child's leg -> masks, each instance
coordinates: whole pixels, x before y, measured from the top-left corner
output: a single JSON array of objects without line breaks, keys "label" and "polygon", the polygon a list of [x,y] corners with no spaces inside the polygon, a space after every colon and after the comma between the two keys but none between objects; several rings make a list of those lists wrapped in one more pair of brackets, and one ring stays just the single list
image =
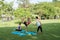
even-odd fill
[{"label": "child's leg", "polygon": [[37,29],[37,33],[39,30],[39,26]]},{"label": "child's leg", "polygon": [[21,31],[23,30],[16,29],[16,31]]},{"label": "child's leg", "polygon": [[40,30],[42,33],[42,27],[40,25]]},{"label": "child's leg", "polygon": [[27,27],[27,22],[22,23]]},{"label": "child's leg", "polygon": [[27,22],[24,22],[24,24],[26,27],[26,31],[28,31],[28,26]]}]

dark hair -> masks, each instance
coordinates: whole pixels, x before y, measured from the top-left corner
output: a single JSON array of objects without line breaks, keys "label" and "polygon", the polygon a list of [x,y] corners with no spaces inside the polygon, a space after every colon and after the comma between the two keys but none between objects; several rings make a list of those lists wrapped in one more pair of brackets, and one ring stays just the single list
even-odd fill
[{"label": "dark hair", "polygon": [[38,19],[37,15],[36,18],[37,19]]}]

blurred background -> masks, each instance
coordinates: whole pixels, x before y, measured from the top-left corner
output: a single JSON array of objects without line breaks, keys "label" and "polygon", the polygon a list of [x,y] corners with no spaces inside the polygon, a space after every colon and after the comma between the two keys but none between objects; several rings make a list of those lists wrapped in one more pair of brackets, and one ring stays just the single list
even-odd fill
[{"label": "blurred background", "polygon": [[0,20],[9,21],[9,20],[20,19],[22,17],[31,17],[33,20],[35,16],[39,16],[40,18],[44,20],[47,19],[60,19],[60,7],[59,3],[60,5],[60,0],[0,0]]}]

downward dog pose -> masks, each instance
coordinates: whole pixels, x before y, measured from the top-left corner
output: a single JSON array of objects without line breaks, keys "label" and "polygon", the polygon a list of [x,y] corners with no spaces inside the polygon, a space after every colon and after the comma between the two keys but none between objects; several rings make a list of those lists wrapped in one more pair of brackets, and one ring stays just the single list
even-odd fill
[{"label": "downward dog pose", "polygon": [[29,19],[28,17],[26,22],[24,17],[22,20],[23,23],[26,27],[26,32],[27,30],[28,25],[31,23],[30,17]]},{"label": "downward dog pose", "polygon": [[28,19],[26,21],[24,17],[22,20],[22,23],[27,27],[31,22],[30,18],[26,18]]},{"label": "downward dog pose", "polygon": [[25,26],[27,27],[31,22],[30,18],[28,18],[27,21],[24,21]]}]

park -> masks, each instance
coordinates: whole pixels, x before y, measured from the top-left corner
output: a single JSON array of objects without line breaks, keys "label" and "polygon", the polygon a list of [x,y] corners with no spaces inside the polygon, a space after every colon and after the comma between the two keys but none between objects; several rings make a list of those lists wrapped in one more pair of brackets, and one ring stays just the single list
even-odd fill
[{"label": "park", "polygon": [[[0,40],[60,40],[60,1],[58,0],[49,0],[51,1],[44,0],[46,1],[42,0],[44,1],[38,1],[40,0],[36,1],[38,0],[33,1],[35,0],[31,1],[33,0],[14,0],[10,2],[9,2],[5,0],[1,0],[0,3]],[[15,4],[15,8],[14,6]]]}]

